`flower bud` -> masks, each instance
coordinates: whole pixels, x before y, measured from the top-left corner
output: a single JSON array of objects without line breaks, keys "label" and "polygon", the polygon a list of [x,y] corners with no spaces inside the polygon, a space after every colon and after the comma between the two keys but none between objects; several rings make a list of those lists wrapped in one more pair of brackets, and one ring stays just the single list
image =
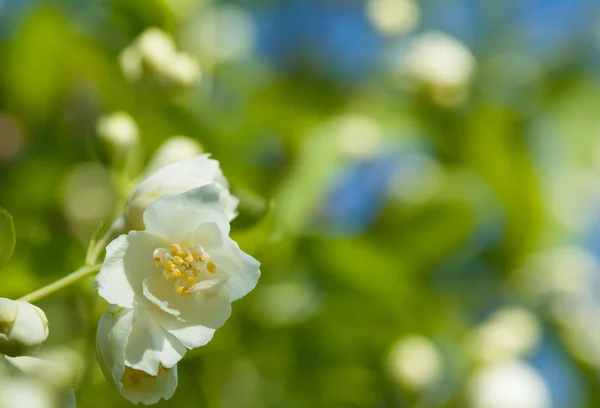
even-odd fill
[{"label": "flower bud", "polygon": [[210,159],[208,154],[205,154],[165,166],[159,169],[140,182],[133,191],[126,205],[124,215],[129,229],[144,230],[143,215],[146,208],[159,197],[170,194],[178,194],[213,183],[220,192],[220,201],[224,208],[225,212],[230,220],[234,219],[237,215],[238,198],[230,194],[228,187],[228,183],[221,170],[218,161]]},{"label": "flower bud", "polygon": [[102,117],[97,121],[97,132],[100,139],[108,148],[118,150],[127,150],[137,145],[139,136],[138,128],[134,120],[128,113],[122,112],[118,112]]},{"label": "flower bud", "polygon": [[4,298],[0,298],[0,352],[9,355],[18,355],[38,346],[46,340],[49,331],[48,326],[48,321],[43,311],[39,308],[25,301],[16,301]]}]

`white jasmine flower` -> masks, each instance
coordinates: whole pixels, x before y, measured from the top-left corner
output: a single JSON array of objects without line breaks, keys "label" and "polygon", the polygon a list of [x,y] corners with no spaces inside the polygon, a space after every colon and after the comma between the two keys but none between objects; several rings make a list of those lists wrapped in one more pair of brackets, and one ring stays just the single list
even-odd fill
[{"label": "white jasmine flower", "polygon": [[221,170],[218,161],[209,158],[209,154],[205,154],[165,166],[150,175],[135,187],[127,203],[125,210],[125,216],[128,226],[132,229],[140,230],[144,228],[143,213],[150,204],[159,197],[169,194],[178,194],[199,187],[213,183],[219,191],[221,203],[229,220],[234,219],[237,215],[238,198],[230,194],[228,188],[228,183]]},{"label": "white jasmine flower", "polygon": [[28,349],[36,347],[42,344],[46,339],[49,332],[48,325],[48,321],[44,312],[39,308],[27,302],[19,300],[15,301],[7,298],[0,298],[0,352],[9,355],[20,354]]},{"label": "white jasmine flower", "polygon": [[467,393],[470,408],[549,408],[553,405],[548,387],[537,370],[525,363],[515,360],[484,368],[470,380]]},{"label": "white jasmine flower", "polygon": [[105,261],[94,283],[100,295],[110,303],[128,309],[133,309],[134,329],[143,323],[149,327],[145,330],[140,329],[140,334],[133,350],[151,350],[154,354],[146,353],[137,365],[130,361],[130,367],[155,375],[158,362],[168,369],[184,354],[183,346],[189,349],[202,346],[209,342],[217,328],[223,325],[230,313],[230,303],[242,297],[254,288],[260,275],[258,261],[241,251],[238,245],[228,237],[230,229],[228,218],[220,201],[219,190],[213,183],[181,194],[169,195],[159,198],[147,208],[143,215],[145,231],[132,231],[115,239],[107,248]]},{"label": "white jasmine flower", "polygon": [[154,319],[148,309],[125,309],[112,305],[107,310],[100,320],[97,333],[97,355],[99,364],[106,378],[113,383],[121,394],[132,403],[154,404],[162,398],[166,400],[171,398],[177,386],[177,362],[185,352],[185,348],[172,336],[166,333]]}]

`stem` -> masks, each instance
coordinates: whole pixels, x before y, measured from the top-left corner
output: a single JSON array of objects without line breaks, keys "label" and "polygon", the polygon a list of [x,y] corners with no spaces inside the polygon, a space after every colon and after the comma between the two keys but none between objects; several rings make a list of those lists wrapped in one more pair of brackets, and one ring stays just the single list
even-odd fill
[{"label": "stem", "polygon": [[20,300],[26,301],[31,303],[39,300],[78,281],[99,271],[102,264],[93,265],[83,266],[74,272],[62,278],[19,299]]}]

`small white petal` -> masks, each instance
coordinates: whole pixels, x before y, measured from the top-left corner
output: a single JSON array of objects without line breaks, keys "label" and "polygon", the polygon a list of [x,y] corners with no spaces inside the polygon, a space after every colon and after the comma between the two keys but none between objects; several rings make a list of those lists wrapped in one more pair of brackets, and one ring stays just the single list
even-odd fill
[{"label": "small white petal", "polygon": [[177,338],[185,346],[190,349],[196,348],[206,345],[212,338],[216,330],[222,326],[231,314],[231,305],[226,295],[218,294],[215,296],[207,298],[199,296],[195,296],[197,303],[197,308],[182,310],[182,315],[178,318],[163,313],[157,316],[162,327]]},{"label": "small white petal", "polygon": [[133,309],[124,309],[111,305],[100,319],[97,331],[97,349],[100,366],[105,376],[114,382],[118,382],[123,375],[125,367],[125,354],[127,342],[130,334],[133,328],[133,320],[134,314]]},{"label": "small white petal", "polygon": [[143,282],[143,291],[144,295],[149,301],[153,303],[157,306],[162,310],[167,313],[177,316],[181,314],[178,309],[170,308],[168,299],[171,297],[162,296],[163,298],[168,300],[162,300],[156,296],[153,292],[159,293],[163,293],[168,291],[173,293],[173,290],[165,287],[164,279],[161,275],[161,277],[150,277],[146,278]]},{"label": "small white petal", "polygon": [[177,316],[181,315],[181,311],[186,310],[194,310],[198,307],[194,298],[190,296],[183,296],[175,292],[173,284],[174,283],[166,281],[162,275],[157,273],[147,277],[143,283],[144,289],[144,293],[147,299],[164,311],[172,315]]},{"label": "small white petal", "polygon": [[134,312],[133,323],[133,328],[129,336],[125,356],[125,364],[130,367],[147,373],[156,376],[158,373],[159,364],[167,368],[173,367],[177,362],[183,358],[187,350],[177,339],[165,331],[157,322],[150,308],[137,308]]},{"label": "small white petal", "polygon": [[96,277],[94,284],[100,296],[110,303],[126,308],[133,308],[136,300],[143,299],[143,290],[142,283],[147,275],[158,272],[153,259],[154,250],[158,247],[165,246],[165,241],[151,234],[141,231],[133,231],[126,235],[122,235],[110,243],[106,249],[107,255],[99,273]]},{"label": "small white petal", "polygon": [[163,196],[150,205],[144,213],[144,223],[148,232],[159,235],[172,242],[184,245],[193,243],[196,232],[201,224],[209,222],[216,223],[222,234],[228,235],[230,229],[228,220],[219,201],[220,193],[214,183],[179,194]]},{"label": "small white petal", "polygon": [[222,279],[215,279],[202,281],[188,289],[188,293],[195,293],[200,294],[204,296],[212,296],[216,295],[226,282],[227,278]]},{"label": "small white petal", "polygon": [[221,193],[220,200],[225,210],[228,220],[231,220],[237,216],[237,206],[240,201],[229,193],[227,181],[219,167],[219,162],[209,158],[208,153],[162,167],[140,182],[133,191],[127,203],[125,210],[125,216],[131,229],[144,230],[144,224],[142,217],[145,209],[156,199],[164,195],[178,194],[213,183]]},{"label": "small white petal", "polygon": [[260,276],[260,263],[256,259],[245,253],[240,249],[237,243],[228,238],[228,241],[222,249],[211,253],[212,260],[220,270],[221,268],[229,278],[223,287],[227,291],[232,302],[248,294],[256,285]]}]

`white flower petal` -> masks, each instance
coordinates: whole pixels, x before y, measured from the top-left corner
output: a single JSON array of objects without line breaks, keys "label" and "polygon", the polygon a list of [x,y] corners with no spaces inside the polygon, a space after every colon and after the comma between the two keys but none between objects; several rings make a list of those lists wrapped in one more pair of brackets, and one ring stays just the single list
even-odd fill
[{"label": "white flower petal", "polygon": [[181,315],[181,311],[187,309],[193,310],[198,307],[194,298],[190,296],[183,296],[175,292],[174,288],[172,283],[167,281],[164,277],[157,272],[156,274],[148,276],[143,283],[144,289],[144,293],[149,301],[150,301],[156,305],[162,310],[172,315],[177,316]]},{"label": "white flower petal", "polygon": [[236,242],[228,238],[228,241],[221,250],[211,252],[211,260],[216,264],[218,269],[222,269],[228,277],[228,279],[224,286],[226,293],[227,291],[232,302],[248,294],[256,285],[260,276],[260,263],[255,259],[241,250]]},{"label": "white flower petal", "polygon": [[130,367],[147,373],[156,376],[159,371],[159,365],[168,368],[172,367],[183,358],[187,350],[177,339],[168,333],[160,326],[155,318],[151,308],[137,308],[134,312],[133,322],[134,320],[133,328],[129,336],[125,356],[125,364]]},{"label": "white flower petal", "polygon": [[148,232],[161,236],[173,243],[184,245],[192,243],[196,232],[201,224],[209,222],[217,223],[219,229],[224,235],[228,235],[230,229],[228,220],[219,201],[220,193],[213,183],[181,194],[163,196],[150,205],[144,213],[144,223]]},{"label": "white flower petal", "polygon": [[216,295],[226,282],[227,278],[222,279],[215,279],[202,281],[188,289],[188,293],[195,293],[200,294],[204,296],[212,296]]},{"label": "white flower petal", "polygon": [[206,298],[198,295],[195,298],[197,302],[197,308],[182,310],[182,315],[178,318],[165,314],[161,314],[158,318],[162,327],[180,340],[183,345],[190,349],[196,348],[206,345],[212,338],[215,331],[223,325],[230,315],[231,311],[231,305],[226,295],[220,293],[215,296]]},{"label": "white flower petal", "polygon": [[143,213],[147,206],[157,198],[165,195],[178,194],[213,183],[221,193],[220,200],[230,221],[237,216],[237,207],[239,200],[228,192],[228,183],[219,167],[218,161],[210,159],[208,154],[198,156],[162,167],[140,182],[133,191],[126,206],[125,215],[130,227],[139,230],[144,229],[142,218]]},{"label": "white flower petal", "polygon": [[162,370],[157,376],[142,376],[133,381],[127,374],[122,380],[122,383],[118,385],[119,390],[123,396],[131,402],[135,404],[141,403],[147,405],[151,405],[156,403],[162,398],[166,400],[170,399],[176,390],[178,381],[177,367],[176,365],[169,369]]},{"label": "white flower petal", "polygon": [[141,231],[133,231],[126,235],[121,235],[107,246],[107,255],[99,273],[96,277],[94,284],[100,296],[110,303],[126,308],[132,308],[137,300],[143,297],[142,283],[146,276],[152,273],[157,273],[153,258],[153,252],[158,247],[164,246],[165,242],[157,236]]},{"label": "white flower petal", "polygon": [[222,247],[224,239],[228,234],[221,230],[218,223],[214,222],[205,222],[200,224],[195,233],[194,242],[199,243],[210,251],[210,247]]},{"label": "white flower petal", "polygon": [[105,376],[114,382],[118,382],[122,377],[125,367],[124,365],[126,346],[128,339],[133,327],[133,309],[125,309],[112,305],[106,311],[99,321],[97,332],[97,341],[96,345],[98,354],[98,358],[100,366]]},{"label": "white flower petal", "polygon": [[[169,289],[164,286],[164,282],[164,278],[160,277],[147,277],[143,282],[143,291],[144,295],[149,301],[153,303],[165,312],[171,314],[175,316],[179,316],[181,314],[179,310],[175,309],[169,307],[169,301],[160,299],[152,292],[159,293],[164,293]],[[169,297],[162,296],[165,299],[169,299]],[[158,282],[159,280],[163,282]]]}]

